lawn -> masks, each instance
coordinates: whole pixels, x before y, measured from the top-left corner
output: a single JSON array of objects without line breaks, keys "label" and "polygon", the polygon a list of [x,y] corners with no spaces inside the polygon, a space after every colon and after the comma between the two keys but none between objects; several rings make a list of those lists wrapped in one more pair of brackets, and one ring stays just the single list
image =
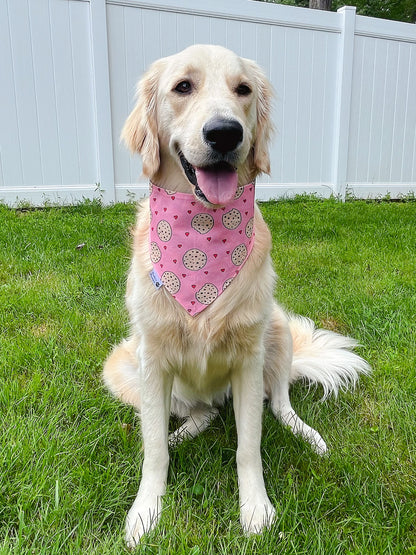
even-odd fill
[{"label": "lawn", "polygon": [[[157,530],[144,539],[136,552],[168,554],[400,554],[416,552],[416,202],[346,202],[302,198],[261,205],[273,234],[273,258],[279,277],[275,295],[289,310],[311,317],[318,325],[356,337],[361,344],[360,353],[372,364],[374,374],[361,380],[357,390],[320,403],[321,392],[297,383],[292,390],[293,404],[300,416],[320,432],[331,450],[330,456],[321,459],[301,439],[293,437],[265,408],[262,447],[266,487],[279,515],[272,529],[257,537],[244,537],[238,522],[238,500],[235,462],[236,436],[232,410],[228,405],[204,434],[172,451],[164,514]],[[0,411],[2,427],[0,443],[0,554],[126,554],[123,538],[124,519],[138,489],[142,456],[139,422],[132,409],[111,398],[101,384],[101,366],[111,346],[127,333],[128,327],[123,302],[125,278],[129,263],[130,228],[134,222],[134,205],[117,205],[107,208],[87,202],[77,207],[11,210],[0,206]]]}]

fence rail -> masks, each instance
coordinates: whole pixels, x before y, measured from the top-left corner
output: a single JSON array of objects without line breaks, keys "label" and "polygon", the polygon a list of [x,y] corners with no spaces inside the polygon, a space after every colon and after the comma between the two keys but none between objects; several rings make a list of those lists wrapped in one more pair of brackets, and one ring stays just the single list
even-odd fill
[{"label": "fence rail", "polygon": [[390,194],[393,198],[416,190],[416,25],[356,16],[355,8],[345,7],[334,13],[244,0],[197,2],[190,0],[3,0],[0,4],[0,200],[12,205],[26,201],[39,205],[47,201],[65,203],[98,196],[106,202],[121,201],[143,195],[147,190],[138,157],[131,157],[119,142],[120,129],[131,108],[137,79],[153,60],[173,53],[193,43],[214,43],[223,45],[258,62],[269,76],[276,92],[273,117],[277,132],[271,148],[272,175],[259,178],[257,192],[259,200],[305,192],[344,197],[348,192],[363,198]]}]

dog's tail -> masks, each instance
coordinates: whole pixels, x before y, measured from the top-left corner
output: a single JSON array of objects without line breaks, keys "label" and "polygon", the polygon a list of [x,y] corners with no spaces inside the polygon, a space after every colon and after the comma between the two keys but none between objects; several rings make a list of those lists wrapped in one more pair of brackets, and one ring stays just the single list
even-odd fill
[{"label": "dog's tail", "polygon": [[359,345],[355,340],[331,331],[316,328],[312,320],[299,316],[289,316],[289,325],[293,342],[293,358],[290,376],[290,383],[302,378],[312,384],[322,384],[324,399],[331,394],[337,396],[339,389],[343,390],[355,386],[360,374],[370,374],[371,368],[365,360],[351,350]]}]

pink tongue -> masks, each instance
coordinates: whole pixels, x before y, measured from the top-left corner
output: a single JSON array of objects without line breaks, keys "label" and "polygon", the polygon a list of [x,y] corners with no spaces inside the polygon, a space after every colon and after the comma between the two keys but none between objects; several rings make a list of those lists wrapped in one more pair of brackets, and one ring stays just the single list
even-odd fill
[{"label": "pink tongue", "polygon": [[209,202],[216,205],[225,205],[233,199],[236,193],[238,185],[238,175],[236,171],[225,169],[209,169],[195,168],[196,176],[199,188],[200,188]]}]

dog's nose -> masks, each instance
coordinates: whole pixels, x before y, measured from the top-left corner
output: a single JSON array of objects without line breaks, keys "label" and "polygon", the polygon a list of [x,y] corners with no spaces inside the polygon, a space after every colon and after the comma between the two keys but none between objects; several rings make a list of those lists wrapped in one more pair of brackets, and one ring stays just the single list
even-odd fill
[{"label": "dog's nose", "polygon": [[243,127],[238,121],[229,119],[217,118],[213,118],[204,125],[203,130],[203,135],[205,142],[211,146],[215,150],[223,154],[233,151],[241,142],[243,139]]}]

